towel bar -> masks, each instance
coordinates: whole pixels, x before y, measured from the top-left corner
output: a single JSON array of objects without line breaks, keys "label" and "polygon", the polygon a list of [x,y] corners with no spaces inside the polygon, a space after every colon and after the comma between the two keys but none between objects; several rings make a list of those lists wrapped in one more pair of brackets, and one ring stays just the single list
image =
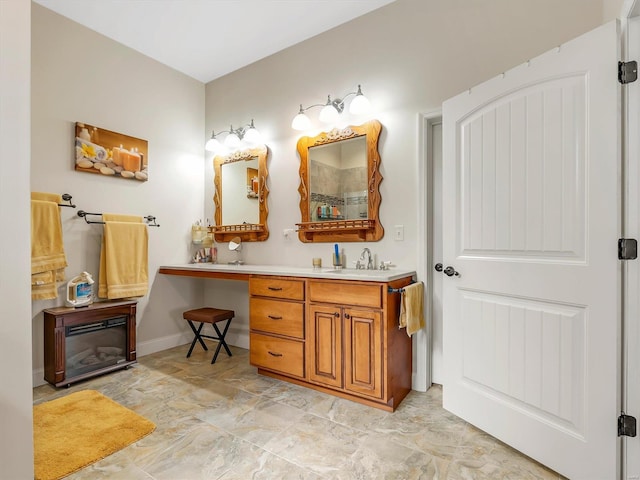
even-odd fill
[{"label": "towel bar", "polygon": [[72,196],[69,194],[65,193],[63,194],[62,195],[62,200],[65,201],[69,202],[69,204],[58,204],[58,206],[63,207],[77,208],[76,207],[76,205],[71,202]]},{"label": "towel bar", "polygon": [[[104,221],[93,221],[87,219],[87,215],[92,216],[102,216],[102,213],[94,213],[86,212],[83,210],[79,210],[77,213],[78,216],[83,218],[87,224],[104,224]],[[160,225],[156,223],[156,217],[149,215],[144,217],[143,217],[147,222],[147,226],[156,227],[160,227]]]},{"label": "towel bar", "polygon": [[[388,287],[388,293],[402,293],[404,292],[404,288],[396,288]],[[413,280],[408,284],[410,285],[416,283],[416,282],[417,281]]]}]

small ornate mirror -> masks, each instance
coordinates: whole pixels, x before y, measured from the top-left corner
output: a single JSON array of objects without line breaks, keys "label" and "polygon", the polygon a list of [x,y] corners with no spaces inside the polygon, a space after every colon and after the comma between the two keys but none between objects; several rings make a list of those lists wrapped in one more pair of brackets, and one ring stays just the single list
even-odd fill
[{"label": "small ornate mirror", "polygon": [[378,149],[378,141],[381,130],[381,123],[374,120],[359,126],[349,126],[341,130],[335,129],[329,132],[324,132],[314,137],[303,137],[298,141],[297,148],[300,158],[300,206],[302,222],[297,225],[300,240],[304,242],[335,242],[376,241],[382,238],[384,230],[379,221],[378,215],[380,202],[379,185],[382,179],[379,172],[380,160]]},{"label": "small ornate mirror", "polygon": [[237,237],[242,241],[265,241],[269,235],[267,223],[268,212],[267,203],[268,189],[266,185],[266,180],[268,175],[267,164],[268,149],[265,144],[257,147],[228,155],[214,157],[214,178],[215,192],[214,196],[215,214],[215,226],[210,227],[215,236],[215,240],[219,242],[227,242]]}]

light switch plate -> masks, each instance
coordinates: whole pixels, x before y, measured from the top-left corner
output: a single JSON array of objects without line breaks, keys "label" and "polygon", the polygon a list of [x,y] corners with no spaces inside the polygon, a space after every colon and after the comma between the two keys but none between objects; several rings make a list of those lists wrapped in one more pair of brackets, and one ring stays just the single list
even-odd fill
[{"label": "light switch plate", "polygon": [[404,239],[404,226],[402,225],[395,225],[394,228],[394,239],[397,241],[403,241]]}]

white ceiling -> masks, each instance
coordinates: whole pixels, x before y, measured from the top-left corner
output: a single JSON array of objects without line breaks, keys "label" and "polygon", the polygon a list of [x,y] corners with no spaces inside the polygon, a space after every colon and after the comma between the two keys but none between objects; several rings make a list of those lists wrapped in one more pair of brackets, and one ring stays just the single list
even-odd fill
[{"label": "white ceiling", "polygon": [[156,60],[205,83],[217,78],[394,1],[390,0],[33,0],[39,4]]}]

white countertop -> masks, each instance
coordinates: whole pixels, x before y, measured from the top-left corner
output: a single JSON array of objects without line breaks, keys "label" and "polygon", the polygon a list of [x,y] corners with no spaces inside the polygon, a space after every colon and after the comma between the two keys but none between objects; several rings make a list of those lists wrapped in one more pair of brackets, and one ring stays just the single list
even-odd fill
[{"label": "white countertop", "polygon": [[163,265],[159,269],[172,270],[184,270],[198,272],[227,273],[268,275],[287,276],[330,279],[387,282],[406,277],[416,275],[416,271],[390,268],[389,270],[368,270],[346,269],[336,270],[332,268],[325,268],[315,269],[311,267],[296,267],[277,265],[245,265],[223,264],[197,263],[195,264]]}]

